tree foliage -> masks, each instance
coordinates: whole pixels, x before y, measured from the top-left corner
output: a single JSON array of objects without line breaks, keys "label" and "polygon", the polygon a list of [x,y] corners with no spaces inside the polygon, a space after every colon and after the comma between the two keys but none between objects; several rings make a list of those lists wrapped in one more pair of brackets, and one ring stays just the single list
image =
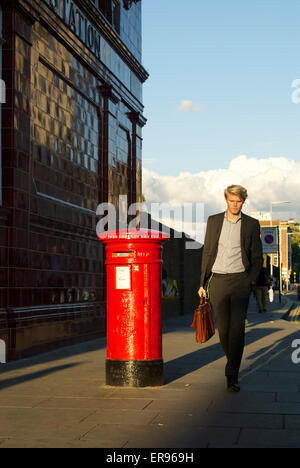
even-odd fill
[{"label": "tree foliage", "polygon": [[300,272],[300,223],[295,223],[295,225],[291,228],[293,233],[292,233],[291,237],[292,255],[292,270],[297,273],[297,279],[299,282]]}]

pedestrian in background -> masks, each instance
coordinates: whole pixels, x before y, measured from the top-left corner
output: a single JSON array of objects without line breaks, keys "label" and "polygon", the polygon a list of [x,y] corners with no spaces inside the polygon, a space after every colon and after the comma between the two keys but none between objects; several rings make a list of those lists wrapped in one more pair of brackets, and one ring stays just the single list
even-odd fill
[{"label": "pedestrian in background", "polygon": [[271,285],[271,279],[265,267],[262,267],[259,274],[256,284],[255,288],[255,292],[257,304],[259,311],[259,313],[266,312],[267,310],[267,303],[268,291]]}]

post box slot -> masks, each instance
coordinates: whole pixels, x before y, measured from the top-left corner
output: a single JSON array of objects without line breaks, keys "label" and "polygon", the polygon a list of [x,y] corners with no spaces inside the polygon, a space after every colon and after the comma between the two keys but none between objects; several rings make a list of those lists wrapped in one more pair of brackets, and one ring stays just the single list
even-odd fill
[{"label": "post box slot", "polygon": [[133,257],[134,255],[134,251],[129,251],[125,252],[114,252],[112,253],[112,257],[119,257],[117,258],[126,257],[124,258],[129,257]]}]

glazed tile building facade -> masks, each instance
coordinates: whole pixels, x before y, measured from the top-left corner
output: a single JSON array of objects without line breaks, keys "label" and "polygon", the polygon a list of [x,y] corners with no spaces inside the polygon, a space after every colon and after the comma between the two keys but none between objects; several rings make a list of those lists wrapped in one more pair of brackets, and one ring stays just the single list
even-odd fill
[{"label": "glazed tile building facade", "polygon": [[2,105],[0,209],[0,339],[6,345],[6,360],[14,360],[59,346],[94,338],[105,334],[105,277],[102,245],[97,241],[95,212],[99,203],[112,202],[118,208],[119,195],[128,195],[128,203],[141,200],[141,163],[143,115],[142,88],[148,74],[141,63],[141,0],[0,0],[2,31],[0,35],[1,78],[5,84],[6,100]]}]

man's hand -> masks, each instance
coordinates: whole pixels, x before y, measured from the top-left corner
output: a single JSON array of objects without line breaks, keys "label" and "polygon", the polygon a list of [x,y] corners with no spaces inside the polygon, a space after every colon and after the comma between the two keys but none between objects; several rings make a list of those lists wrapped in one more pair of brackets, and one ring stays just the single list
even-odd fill
[{"label": "man's hand", "polygon": [[198,291],[198,295],[201,297],[199,298],[203,297],[206,298],[206,292],[204,288],[202,287],[201,286],[199,290]]}]

